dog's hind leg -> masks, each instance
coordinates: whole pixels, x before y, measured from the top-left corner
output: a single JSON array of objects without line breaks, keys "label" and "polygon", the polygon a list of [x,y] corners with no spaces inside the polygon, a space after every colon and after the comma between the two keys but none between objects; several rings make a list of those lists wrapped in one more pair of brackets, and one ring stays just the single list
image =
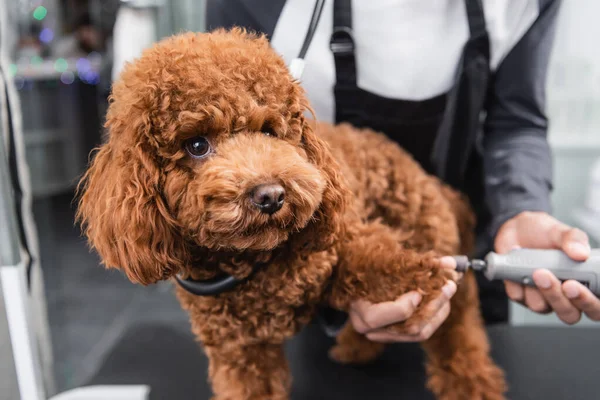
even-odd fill
[{"label": "dog's hind leg", "polygon": [[503,400],[506,387],[503,371],[495,365],[489,354],[489,346],[482,319],[479,313],[479,305],[476,280],[472,273],[468,273],[464,278],[457,292],[452,300],[451,312],[448,318],[429,340],[423,343],[423,347],[427,355],[428,388],[441,400],[460,400],[464,399],[483,400]]},{"label": "dog's hind leg", "polygon": [[290,373],[283,349],[282,344],[258,344],[248,345],[231,343],[215,347],[205,347],[205,351],[209,359],[209,378],[212,384],[214,396],[212,400],[288,400],[291,386],[291,378]]}]

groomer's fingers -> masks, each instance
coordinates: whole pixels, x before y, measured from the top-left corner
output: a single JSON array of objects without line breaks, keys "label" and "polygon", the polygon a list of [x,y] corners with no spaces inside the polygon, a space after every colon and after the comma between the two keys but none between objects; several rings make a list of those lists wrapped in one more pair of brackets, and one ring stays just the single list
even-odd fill
[{"label": "groomer's fingers", "polygon": [[420,325],[413,325],[406,334],[399,334],[387,329],[378,329],[367,333],[366,337],[372,341],[389,342],[419,342],[428,339],[448,316],[450,308],[450,300],[456,292],[457,288],[456,283],[452,281],[448,281],[442,289],[442,293],[436,298],[429,302],[426,306],[423,320]]},{"label": "groomer's fingers", "polygon": [[385,302],[374,304],[363,300],[359,300],[353,303],[349,312],[349,316],[355,330],[360,333],[364,334],[391,324],[404,321],[410,318],[421,301],[422,297],[419,293],[413,291],[403,295],[395,301],[391,302]]},{"label": "groomer's fingers", "polygon": [[508,281],[504,281],[506,293],[509,298],[514,301],[522,304],[525,299],[525,289],[523,285],[514,282]]},{"label": "groomer's fingers", "polygon": [[[449,314],[450,304],[449,300],[456,292],[457,288],[456,283],[452,281],[448,281],[442,289],[442,293],[426,305],[425,316],[422,325],[417,325],[413,327],[414,331],[404,334],[398,334],[386,328],[390,323],[381,326],[381,321],[388,318],[381,318],[374,321],[378,327],[373,329],[373,321],[369,326],[368,321],[364,321],[364,316],[359,311],[361,307],[365,306],[364,302],[359,302],[350,313],[350,317],[354,327],[358,332],[364,334],[372,341],[389,342],[412,341],[410,342],[422,341],[430,337],[446,318]],[[386,307],[393,307],[386,303],[379,303],[378,306],[383,304]],[[366,305],[371,311],[373,306],[368,303]],[[411,292],[403,296],[415,293]]]},{"label": "groomer's fingers", "polygon": [[448,281],[442,289],[442,293],[436,298],[430,301],[427,305],[425,309],[425,315],[430,316],[431,319],[436,315],[442,307],[449,303],[450,299],[453,297],[457,290],[457,284],[453,281]]},{"label": "groomer's fingers", "polygon": [[537,313],[542,314],[546,314],[551,312],[552,310],[548,303],[537,288],[526,286],[525,289],[525,296],[524,303],[528,308]]},{"label": "groomer's fingers", "polygon": [[584,261],[589,257],[590,251],[589,239],[586,233],[576,228],[572,228],[561,223],[553,227],[550,234],[552,243],[554,247],[562,249],[568,256],[577,261]]},{"label": "groomer's fingers", "polygon": [[444,256],[439,259],[440,263],[440,267],[447,269],[454,270],[455,270],[457,265],[455,260],[454,257],[448,256]]},{"label": "groomer's fingers", "polygon": [[563,283],[562,288],[563,292],[573,305],[583,312],[589,319],[596,321],[600,321],[600,300],[588,289],[576,281],[569,280]]},{"label": "groomer's fingers", "polygon": [[429,339],[447,318],[449,315],[451,308],[450,303],[446,301],[436,315],[415,334],[396,334],[387,330],[378,330],[367,334],[366,337],[372,341],[384,343],[409,342],[421,342]]},{"label": "groomer's fingers", "polygon": [[448,256],[444,256],[439,259],[440,263],[440,267],[444,269],[449,270],[453,272],[453,278],[455,281],[459,281],[463,278],[463,273],[460,273],[455,271],[457,266],[456,259],[455,261],[454,257]]},{"label": "groomer's fingers", "polygon": [[533,279],[538,288],[540,293],[547,303],[554,311],[560,320],[569,325],[577,323],[581,318],[581,311],[573,305],[562,291],[561,283],[550,271],[543,269],[533,272]]},{"label": "groomer's fingers", "polygon": [[450,302],[446,302],[442,307],[438,313],[421,331],[418,336],[418,341],[423,341],[427,340],[432,336],[448,317],[450,313],[451,307]]}]

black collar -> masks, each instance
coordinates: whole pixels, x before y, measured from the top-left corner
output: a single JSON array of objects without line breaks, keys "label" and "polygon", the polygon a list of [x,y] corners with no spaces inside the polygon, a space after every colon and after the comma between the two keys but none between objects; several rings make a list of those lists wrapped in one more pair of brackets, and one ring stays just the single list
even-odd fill
[{"label": "black collar", "polygon": [[270,261],[255,264],[248,275],[243,278],[237,278],[234,276],[224,273],[216,277],[205,280],[196,280],[190,277],[184,279],[176,274],[175,279],[181,287],[190,293],[199,296],[215,296],[232,290],[240,284],[246,281],[254,274],[256,270],[271,263],[274,257],[271,257]]},{"label": "black collar", "polygon": [[214,296],[233,289],[239,284],[246,280],[248,278],[239,279],[227,274],[206,280],[196,280],[189,277],[184,279],[175,274],[175,279],[181,287],[190,293],[199,296]]}]

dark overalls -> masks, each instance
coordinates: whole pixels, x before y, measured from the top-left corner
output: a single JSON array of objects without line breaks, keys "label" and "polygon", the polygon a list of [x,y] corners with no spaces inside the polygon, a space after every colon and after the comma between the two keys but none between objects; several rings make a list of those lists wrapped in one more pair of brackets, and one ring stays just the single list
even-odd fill
[{"label": "dark overalls", "polygon": [[[351,0],[334,0],[334,24],[331,40],[331,49],[335,59],[336,82],[334,89],[336,122],[348,122],[357,127],[367,127],[384,133],[413,155],[425,170],[440,177],[446,182],[469,196],[478,218],[477,237],[477,256],[481,256],[491,250],[491,244],[485,233],[490,216],[483,202],[483,174],[479,143],[482,117],[490,75],[490,47],[481,0],[465,0],[470,33],[470,37],[463,50],[462,57],[457,69],[454,84],[449,92],[423,101],[411,101],[385,98],[366,91],[357,86],[357,74],[352,25]],[[504,322],[508,319],[508,302],[502,282],[491,283],[478,276],[483,315],[487,323]]]}]

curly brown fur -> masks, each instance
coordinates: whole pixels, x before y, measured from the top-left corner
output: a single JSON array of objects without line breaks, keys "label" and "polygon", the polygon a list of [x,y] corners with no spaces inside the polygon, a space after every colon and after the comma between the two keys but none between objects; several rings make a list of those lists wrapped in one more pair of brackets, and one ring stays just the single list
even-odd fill
[{"label": "curly brown fur", "polygon": [[[189,312],[193,330],[210,358],[209,374],[217,400],[262,399],[286,399],[291,382],[281,344],[313,318],[316,307],[325,303],[345,311],[353,300],[389,301],[410,290],[420,290],[425,302],[439,293],[448,276],[437,266],[436,256],[470,252],[474,219],[461,196],[424,172],[411,157],[382,134],[341,125],[335,127],[306,119],[310,109],[300,85],[291,78],[285,65],[264,37],[237,29],[206,34],[182,34],[163,40],[126,68],[114,86],[107,118],[108,140],[97,153],[81,183],[78,216],[91,243],[107,267],[122,269],[132,281],[145,285],[180,274],[204,280],[223,272],[246,278],[256,263],[265,263],[249,279],[232,291],[209,297],[198,297],[178,288],[177,293],[183,307]],[[439,331],[423,345],[428,355],[429,388],[441,399],[501,399],[505,388],[503,377],[488,355],[488,343],[479,313],[475,281],[469,274],[453,299],[451,315]],[[370,342],[347,326],[330,354],[342,362],[365,362],[375,358],[383,346]],[[249,200],[257,185],[276,182],[286,190],[283,208],[271,215],[263,213]],[[186,150],[187,139],[201,136],[207,139],[212,149],[205,158],[193,158]],[[392,328],[411,332],[424,320],[421,307],[411,319]]]}]

